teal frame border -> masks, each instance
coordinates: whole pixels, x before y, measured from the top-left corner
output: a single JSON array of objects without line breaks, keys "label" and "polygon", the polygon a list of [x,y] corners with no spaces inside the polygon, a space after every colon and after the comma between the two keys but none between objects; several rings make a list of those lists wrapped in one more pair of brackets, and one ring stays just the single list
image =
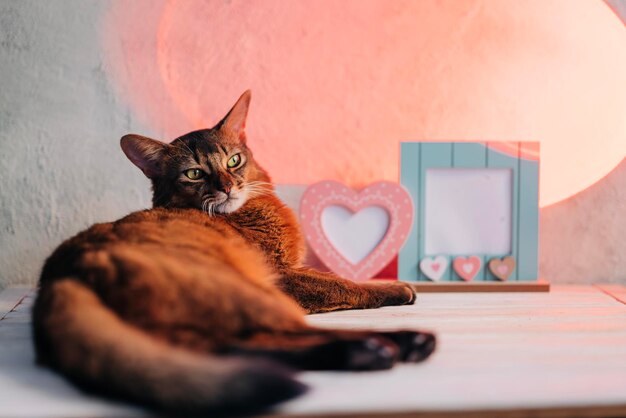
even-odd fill
[{"label": "teal frame border", "polygon": [[[482,258],[482,267],[473,281],[493,281],[498,280],[488,271],[487,264],[490,259],[512,255],[515,259],[517,266],[507,281],[532,281],[538,278],[538,254],[539,210],[538,206],[539,186],[539,161],[525,158],[522,152],[524,142],[507,142],[506,146],[518,156],[508,155],[488,146],[489,142],[401,142],[400,181],[413,198],[414,208],[414,222],[406,243],[398,254],[398,279],[405,281],[430,281],[419,269],[419,262],[425,255],[423,250],[424,212],[423,198],[425,190],[425,173],[427,169],[438,168],[510,168],[512,172],[512,237],[511,254],[441,254],[448,258],[448,267],[441,281],[461,281],[452,268],[453,257],[475,255]],[[530,146],[538,150],[540,145],[534,141]]]}]

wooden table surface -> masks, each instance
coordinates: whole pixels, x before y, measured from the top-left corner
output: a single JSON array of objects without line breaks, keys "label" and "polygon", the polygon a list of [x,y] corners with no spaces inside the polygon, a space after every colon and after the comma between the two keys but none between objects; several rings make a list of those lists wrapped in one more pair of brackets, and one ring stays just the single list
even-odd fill
[{"label": "wooden table surface", "polygon": [[[416,365],[402,365],[389,371],[369,373],[347,373],[313,372],[303,373],[300,378],[312,386],[312,390],[302,398],[284,404],[274,416],[472,417],[513,417],[626,416],[626,288],[618,285],[600,286],[553,286],[550,293],[434,293],[420,295],[416,305],[359,311],[347,311],[310,316],[309,321],[315,325],[351,329],[374,327],[387,329],[402,328],[429,329],[439,334],[438,350],[427,362]],[[56,375],[34,366],[29,323],[32,292],[24,288],[5,290],[0,296],[0,364],[0,417],[89,417],[144,416],[145,411],[84,396]]]}]

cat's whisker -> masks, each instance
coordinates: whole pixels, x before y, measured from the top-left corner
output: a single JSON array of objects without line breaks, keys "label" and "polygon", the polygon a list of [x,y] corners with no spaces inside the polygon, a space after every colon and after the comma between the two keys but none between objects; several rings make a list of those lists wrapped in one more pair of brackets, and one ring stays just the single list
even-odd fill
[{"label": "cat's whisker", "polygon": [[209,216],[213,216],[215,213],[215,203],[211,200],[213,199],[209,198],[203,201],[202,206],[202,211],[206,213]]},{"label": "cat's whisker", "polygon": [[272,194],[272,191],[265,189],[247,189],[248,197],[268,196]]},{"label": "cat's whisker", "polygon": [[249,191],[248,194],[248,198],[251,198],[263,196],[267,196],[270,194],[268,193],[261,192],[255,191]]},{"label": "cat's whisker", "polygon": [[248,192],[248,197],[254,197],[265,196],[269,196],[270,194],[269,192],[261,191],[257,191],[253,190]]},{"label": "cat's whisker", "polygon": [[270,189],[273,189],[273,187],[272,183],[260,181],[253,181],[246,183],[245,187],[252,187],[265,186]]},{"label": "cat's whisker", "polygon": [[264,182],[258,181],[254,181],[245,184],[243,189],[252,190],[264,190],[269,192],[273,190],[271,183]]}]

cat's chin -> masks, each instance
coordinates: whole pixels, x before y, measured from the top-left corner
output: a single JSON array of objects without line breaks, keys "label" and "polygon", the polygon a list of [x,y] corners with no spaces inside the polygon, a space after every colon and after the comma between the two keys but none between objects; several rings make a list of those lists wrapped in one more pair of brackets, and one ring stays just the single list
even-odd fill
[{"label": "cat's chin", "polygon": [[215,213],[221,213],[226,214],[231,213],[239,209],[246,202],[247,198],[247,193],[244,191],[240,191],[236,196],[232,196],[228,198],[225,202],[218,204],[215,208]]},{"label": "cat's chin", "polygon": [[226,214],[231,213],[239,209],[239,208],[246,202],[241,199],[231,199],[219,205],[215,208],[216,213],[221,213]]}]

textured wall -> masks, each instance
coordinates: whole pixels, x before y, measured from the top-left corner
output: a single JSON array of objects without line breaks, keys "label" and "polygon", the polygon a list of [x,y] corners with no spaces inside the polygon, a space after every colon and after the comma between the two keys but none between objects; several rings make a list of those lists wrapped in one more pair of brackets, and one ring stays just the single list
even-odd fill
[{"label": "textured wall", "polygon": [[586,283],[597,282],[617,282],[626,283],[626,158],[617,168],[601,181],[583,192],[564,201],[541,210],[540,231],[540,274],[545,278],[553,281]]},{"label": "textured wall", "polygon": [[0,1],[0,286],[21,282],[34,283],[44,258],[62,239],[94,222],[113,218],[149,204],[148,182],[140,177],[136,169],[128,164],[117,144],[120,136],[129,131],[150,131],[149,127],[138,125],[129,110],[113,93],[106,75],[100,47],[100,20],[108,4],[98,1]]},{"label": "textured wall", "polygon": [[[108,220],[149,205],[148,183],[123,156],[118,147],[119,136],[130,131],[167,138],[216,121],[243,89],[250,87],[255,91],[249,125],[251,142],[262,162],[283,182],[309,181],[332,176],[358,185],[376,178],[397,179],[397,141],[409,139],[538,139],[548,151],[545,186],[553,198],[577,190],[611,170],[624,156],[626,133],[626,91],[614,87],[626,85],[626,36],[624,28],[603,3],[590,1],[404,2],[343,2],[311,11],[309,2],[230,2],[187,2],[177,8],[164,1],[55,0],[51,1],[0,1],[0,288],[11,283],[34,283],[43,259],[62,239],[96,221]],[[625,212],[626,162],[603,180],[570,199],[542,210],[542,276],[557,281],[626,280],[626,227]],[[580,181],[566,185],[570,177]]]}]

